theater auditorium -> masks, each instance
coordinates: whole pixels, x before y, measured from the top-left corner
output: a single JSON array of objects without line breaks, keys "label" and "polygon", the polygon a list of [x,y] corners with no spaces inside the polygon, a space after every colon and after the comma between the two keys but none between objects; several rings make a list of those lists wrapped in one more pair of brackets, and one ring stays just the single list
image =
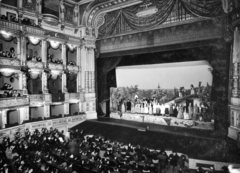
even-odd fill
[{"label": "theater auditorium", "polygon": [[0,0],[0,173],[240,173],[240,0],[235,0]]}]

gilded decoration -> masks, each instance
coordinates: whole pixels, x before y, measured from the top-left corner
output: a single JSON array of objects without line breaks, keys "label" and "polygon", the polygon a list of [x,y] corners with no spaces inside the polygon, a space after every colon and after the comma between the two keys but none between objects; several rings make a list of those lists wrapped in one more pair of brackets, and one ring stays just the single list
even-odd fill
[{"label": "gilded decoration", "polygon": [[35,69],[43,69],[44,66],[42,62],[32,61],[27,61],[27,64],[28,68]]}]

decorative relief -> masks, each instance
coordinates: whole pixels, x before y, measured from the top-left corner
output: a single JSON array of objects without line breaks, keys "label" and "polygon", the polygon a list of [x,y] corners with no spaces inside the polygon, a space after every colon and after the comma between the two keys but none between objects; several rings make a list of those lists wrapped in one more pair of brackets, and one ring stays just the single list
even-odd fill
[{"label": "decorative relief", "polygon": [[[194,23],[176,26],[172,29],[172,27],[168,28],[162,28],[158,30],[152,31],[151,33],[147,32],[138,33],[134,34],[130,34],[133,36],[124,35],[124,36],[115,37],[115,39],[114,40],[107,38],[100,41],[101,46],[100,47],[100,52],[103,53],[118,51],[141,48],[145,46],[150,46],[152,47],[153,45],[158,46],[172,44],[201,40],[206,39],[219,38],[223,37],[223,33],[221,28],[214,24],[214,22],[210,21],[199,21],[203,23],[201,23],[201,27],[200,28],[198,23]],[[149,36],[150,33],[150,38]]]},{"label": "decorative relief", "polygon": [[70,93],[65,93],[65,102],[69,102],[70,97],[69,94]]},{"label": "decorative relief", "polygon": [[13,98],[8,98],[0,99],[0,109],[4,109],[12,107],[24,106],[29,105],[29,99],[26,97],[11,97]]},{"label": "decorative relief", "polygon": [[26,32],[29,33],[33,34],[34,35],[39,35],[44,36],[44,30],[34,27],[28,26],[26,26]]}]

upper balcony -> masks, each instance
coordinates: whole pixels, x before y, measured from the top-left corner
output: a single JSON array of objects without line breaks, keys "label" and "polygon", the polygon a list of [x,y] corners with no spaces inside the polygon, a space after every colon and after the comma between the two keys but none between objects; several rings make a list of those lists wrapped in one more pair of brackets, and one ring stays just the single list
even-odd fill
[{"label": "upper balcony", "polygon": [[26,96],[23,96],[19,97],[12,97],[4,98],[0,98],[0,109],[6,109],[11,108],[24,106],[28,106],[29,104],[29,98]]}]

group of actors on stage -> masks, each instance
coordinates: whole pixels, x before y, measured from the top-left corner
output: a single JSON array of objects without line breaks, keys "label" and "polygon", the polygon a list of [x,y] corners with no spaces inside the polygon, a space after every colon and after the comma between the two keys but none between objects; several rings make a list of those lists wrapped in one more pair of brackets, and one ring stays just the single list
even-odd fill
[{"label": "group of actors on stage", "polygon": [[171,104],[160,104],[155,98],[153,99],[136,99],[133,101],[128,100],[124,102],[119,102],[118,105],[118,111],[125,113],[125,112],[132,113],[159,116],[166,116],[175,117],[180,119],[193,120],[207,121],[208,117],[207,116],[207,107],[205,106],[201,103],[198,105],[197,104],[193,105],[190,102],[187,106],[184,104],[179,104],[175,103]]}]

